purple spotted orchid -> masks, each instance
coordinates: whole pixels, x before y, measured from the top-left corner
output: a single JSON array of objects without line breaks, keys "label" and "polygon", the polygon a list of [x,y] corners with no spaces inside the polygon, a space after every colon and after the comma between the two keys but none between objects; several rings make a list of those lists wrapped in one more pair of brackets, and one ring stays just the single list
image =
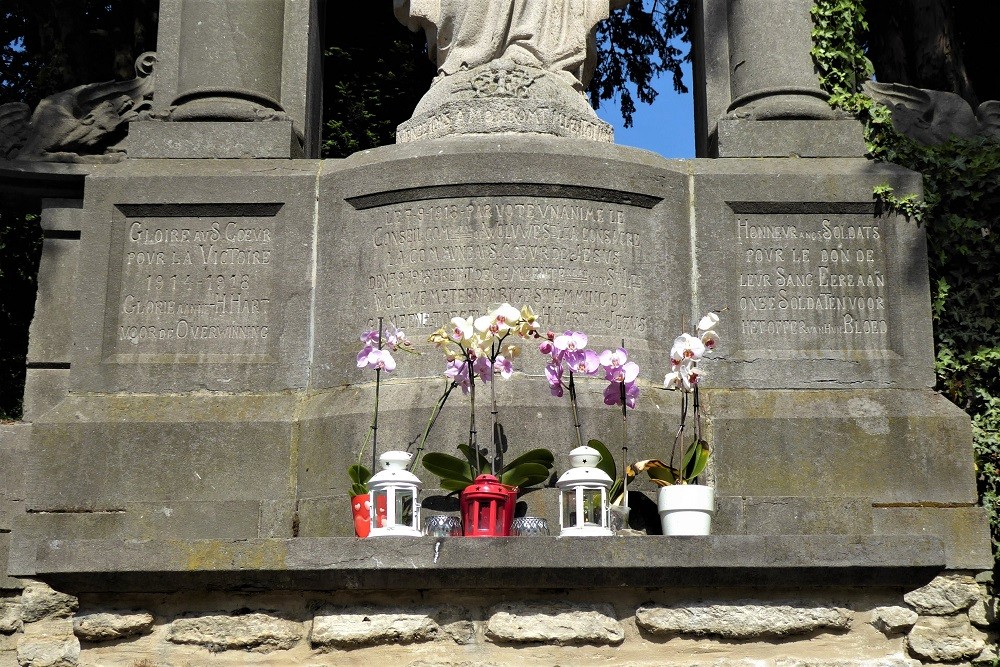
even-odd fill
[{"label": "purple spotted orchid", "polygon": [[358,463],[347,470],[352,481],[352,495],[360,495],[367,492],[367,482],[371,475],[371,471],[360,464],[369,440],[372,442],[372,470],[376,469],[379,401],[382,372],[391,373],[398,367],[392,353],[400,351],[414,353],[411,342],[407,338],[404,332],[391,324],[387,327],[383,327],[383,319],[379,318],[377,328],[367,329],[361,333],[360,340],[363,345],[356,357],[357,368],[376,371],[376,381],[373,413],[371,427],[359,452]]}]

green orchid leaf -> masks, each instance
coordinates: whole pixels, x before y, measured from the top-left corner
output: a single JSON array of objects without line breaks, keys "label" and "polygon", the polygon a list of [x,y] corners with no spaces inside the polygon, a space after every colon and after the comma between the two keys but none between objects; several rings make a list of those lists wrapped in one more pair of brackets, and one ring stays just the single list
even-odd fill
[{"label": "green orchid leaf", "polygon": [[440,486],[443,490],[450,491],[462,491],[472,483],[471,481],[467,481],[454,479],[440,479]]},{"label": "green orchid leaf", "polygon": [[[478,450],[478,459],[479,463],[478,468],[482,474],[490,474],[492,471],[492,466],[490,462],[483,453],[483,450]],[[475,460],[473,450],[467,445],[461,444],[457,447],[463,454],[469,463],[470,467],[475,468]]]},{"label": "green orchid leaf", "polygon": [[508,452],[508,441],[503,426],[498,421],[495,425],[494,434],[495,441],[499,444],[500,451],[504,453]]},{"label": "green orchid leaf", "polygon": [[613,480],[617,480],[617,469],[614,457],[608,448],[600,441],[596,439],[592,439],[588,441],[588,445],[598,451],[601,457],[601,460],[597,467],[604,472]]},{"label": "green orchid leaf", "polygon": [[698,442],[697,452],[692,461],[691,467],[687,469],[688,473],[686,477],[688,481],[698,477],[705,469],[709,460],[711,452],[708,443],[703,440]]},{"label": "green orchid leaf", "polygon": [[368,494],[369,490],[366,484],[356,483],[352,485],[350,495],[352,497]]},{"label": "green orchid leaf", "polygon": [[348,476],[355,485],[366,485],[373,475],[370,470],[364,466],[356,463],[348,468]]},{"label": "green orchid leaf", "polygon": [[504,472],[508,471],[524,463],[535,463],[544,466],[549,470],[554,464],[554,456],[551,451],[545,448],[538,448],[529,451],[516,458],[504,467]]},{"label": "green orchid leaf", "polygon": [[468,462],[451,455],[437,452],[432,452],[424,455],[421,462],[425,469],[441,478],[442,482],[446,480],[462,481],[468,484],[472,482],[472,470]]},{"label": "green orchid leaf", "polygon": [[549,478],[549,468],[544,465],[537,463],[529,462],[510,467],[509,465],[500,478],[501,483],[511,486],[515,486],[523,488],[529,486],[542,483]]}]

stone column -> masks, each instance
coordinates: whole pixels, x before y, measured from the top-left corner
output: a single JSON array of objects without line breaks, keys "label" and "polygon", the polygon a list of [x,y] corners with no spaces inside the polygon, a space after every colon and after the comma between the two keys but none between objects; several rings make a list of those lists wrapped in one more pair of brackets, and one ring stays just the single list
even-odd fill
[{"label": "stone column", "polygon": [[281,104],[282,28],[284,24],[284,0],[181,0],[180,48],[178,58],[177,93],[171,104],[177,107],[171,113],[171,120],[219,120],[252,121],[284,111]]},{"label": "stone column", "polygon": [[810,13],[814,0],[728,0],[729,50],[731,101],[728,111],[740,116],[746,115],[757,120],[780,119],[829,119],[835,116],[827,101],[828,95],[822,90],[811,55],[813,22]]},{"label": "stone column", "polygon": [[161,0],[158,36],[156,92],[153,99],[154,118],[164,122],[139,122],[131,126],[127,149],[130,157],[276,158],[319,157],[322,84],[320,70],[320,0]]},{"label": "stone column", "polygon": [[814,0],[696,0],[694,43],[697,148],[699,157],[861,157],[865,152],[860,123],[829,107],[811,56],[813,22],[810,12]]}]

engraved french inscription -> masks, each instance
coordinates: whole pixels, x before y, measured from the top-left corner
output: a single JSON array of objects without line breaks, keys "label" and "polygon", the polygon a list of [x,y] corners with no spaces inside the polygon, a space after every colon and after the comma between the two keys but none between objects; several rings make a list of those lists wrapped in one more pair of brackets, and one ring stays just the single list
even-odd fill
[{"label": "engraved french inscription", "polygon": [[889,296],[887,284],[886,232],[880,219],[852,214],[802,214],[782,215],[737,213],[732,221],[740,271],[732,278],[737,281],[739,330],[745,349],[837,351],[841,350],[888,350],[890,337]]},{"label": "engraved french inscription", "polygon": [[273,216],[238,217],[222,215],[209,217],[184,217],[126,216],[119,234],[121,270],[114,325],[107,328],[113,353],[137,360],[162,361],[164,357],[236,361],[264,358],[272,336],[273,289],[276,261],[277,230]]},{"label": "engraved french inscription", "polygon": [[367,213],[372,231],[373,270],[368,278],[370,312],[389,317],[399,325],[412,328],[436,327],[458,314],[468,315],[500,302],[531,306],[544,322],[556,322],[565,327],[585,327],[589,333],[631,337],[649,332],[648,315],[638,306],[638,297],[649,289],[642,267],[645,243],[633,218],[640,215],[629,205],[544,197],[486,197],[418,201],[370,209]]}]

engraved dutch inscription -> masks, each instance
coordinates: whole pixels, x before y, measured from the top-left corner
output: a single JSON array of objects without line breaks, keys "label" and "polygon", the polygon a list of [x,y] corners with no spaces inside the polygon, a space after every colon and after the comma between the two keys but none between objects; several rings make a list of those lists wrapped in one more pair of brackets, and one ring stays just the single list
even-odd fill
[{"label": "engraved dutch inscription", "polygon": [[587,328],[590,333],[632,337],[647,333],[649,324],[635,297],[649,289],[642,268],[644,243],[631,218],[636,215],[628,205],[555,198],[487,197],[471,199],[427,200],[369,209],[374,270],[368,278],[371,312],[384,314],[402,327],[435,327],[456,315],[467,314],[500,302],[531,306],[543,321]]},{"label": "engraved dutch inscription", "polygon": [[774,215],[736,213],[731,223],[739,259],[737,302],[741,340],[746,349],[837,351],[842,350],[888,350],[890,329],[885,229],[879,219],[851,214],[816,214]]},{"label": "engraved dutch inscription", "polygon": [[272,293],[276,255],[276,230],[273,218],[224,216],[199,218],[181,217],[125,217],[120,255],[121,269],[115,323],[107,331],[113,353],[155,362],[167,356],[230,361],[241,361],[266,356],[271,334]]}]

